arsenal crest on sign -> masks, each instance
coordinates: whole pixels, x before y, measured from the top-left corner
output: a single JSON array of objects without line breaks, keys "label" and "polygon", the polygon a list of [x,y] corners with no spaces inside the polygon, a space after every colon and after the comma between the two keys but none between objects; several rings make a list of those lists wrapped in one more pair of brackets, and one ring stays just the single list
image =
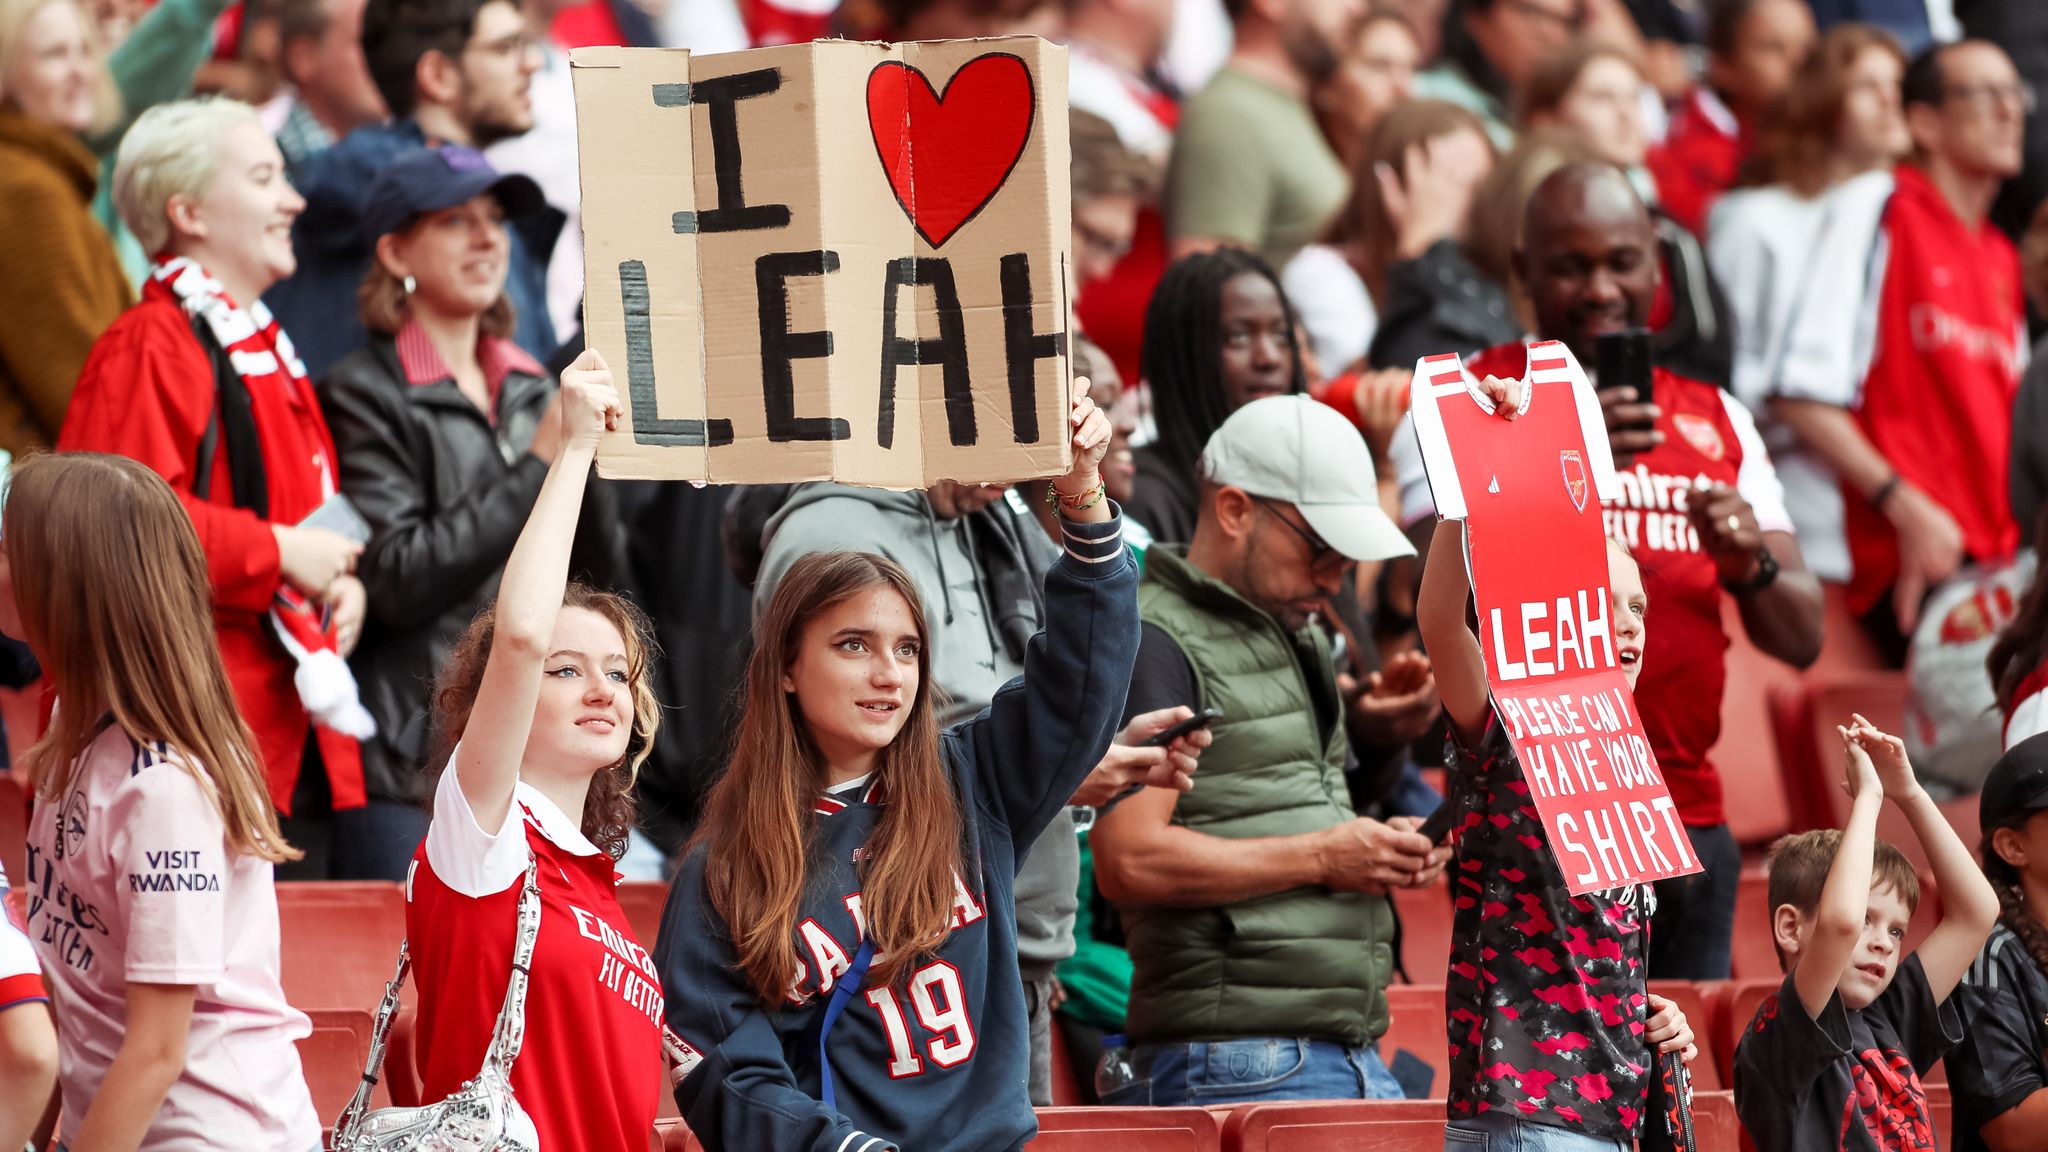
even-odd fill
[{"label": "arsenal crest on sign", "polygon": [[1582,513],[1585,509],[1588,487],[1588,480],[1583,459],[1580,451],[1576,449],[1560,450],[1560,462],[1565,482],[1570,496],[1576,509]]}]

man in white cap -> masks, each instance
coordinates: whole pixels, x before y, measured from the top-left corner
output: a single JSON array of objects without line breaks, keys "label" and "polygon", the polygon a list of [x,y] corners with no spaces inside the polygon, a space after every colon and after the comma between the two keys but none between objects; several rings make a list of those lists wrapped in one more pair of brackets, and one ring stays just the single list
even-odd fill
[{"label": "man in white cap", "polygon": [[1358,563],[1414,553],[1378,503],[1373,460],[1359,433],[1339,414],[1303,396],[1255,400],[1227,418],[1201,455],[1202,503],[1192,543],[1184,550],[1154,545],[1139,592],[1143,635],[1127,711],[1179,705],[1218,710],[1199,788],[1186,794],[1146,788],[1100,816],[1091,834],[1100,888],[1121,912],[1134,971],[1127,1022],[1134,1080],[1103,1097],[1104,1104],[1216,1104],[1264,1100],[1396,1097],[1402,1093],[1372,1048],[1386,1026],[1394,924],[1387,889],[1430,883],[1446,860],[1404,817],[1384,823],[1355,816],[1347,787],[1353,710],[1339,686],[1330,642],[1313,619]]}]

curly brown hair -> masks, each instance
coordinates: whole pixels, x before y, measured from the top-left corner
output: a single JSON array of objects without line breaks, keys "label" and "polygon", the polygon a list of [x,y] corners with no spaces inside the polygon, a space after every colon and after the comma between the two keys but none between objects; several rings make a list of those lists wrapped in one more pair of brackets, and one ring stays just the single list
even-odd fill
[{"label": "curly brown hair", "polygon": [[[593,777],[581,816],[580,831],[615,861],[623,858],[637,814],[633,790],[639,769],[649,755],[660,720],[660,708],[652,686],[656,649],[650,618],[627,598],[573,581],[566,588],[561,607],[590,610],[613,624],[624,638],[634,711],[633,728],[623,759]],[[466,727],[491,650],[495,628],[496,600],[477,615],[456,643],[438,674],[433,693],[434,764],[446,766]]]}]

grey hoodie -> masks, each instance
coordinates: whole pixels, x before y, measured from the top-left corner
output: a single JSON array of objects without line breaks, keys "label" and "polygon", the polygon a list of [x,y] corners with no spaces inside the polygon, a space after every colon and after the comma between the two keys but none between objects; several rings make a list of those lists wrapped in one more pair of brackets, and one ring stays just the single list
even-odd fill
[{"label": "grey hoodie", "polygon": [[[799,486],[761,530],[762,559],[754,586],[754,614],[757,624],[783,575],[799,556],[813,552],[843,550],[873,552],[887,557],[908,571],[924,602],[932,648],[930,664],[940,726],[951,726],[981,713],[1001,686],[1022,673],[1023,643],[1044,624],[1037,589],[1059,551],[1018,495],[1012,495],[969,517],[938,520],[925,494],[823,483]],[[1078,841],[1064,808],[1031,848],[1020,866],[1015,887],[1020,964],[1025,980],[1042,980],[1074,950],[1072,935],[1079,875]]]}]

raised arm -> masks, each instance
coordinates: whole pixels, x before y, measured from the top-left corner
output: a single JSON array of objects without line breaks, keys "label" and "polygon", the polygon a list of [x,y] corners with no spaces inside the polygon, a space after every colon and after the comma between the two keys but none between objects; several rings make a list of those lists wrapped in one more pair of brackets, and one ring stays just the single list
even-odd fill
[{"label": "raised arm", "polygon": [[1846,787],[1852,797],[1852,808],[1813,917],[1813,922],[1794,968],[1794,983],[1807,1016],[1817,1019],[1825,1009],[1853,955],[1868,913],[1878,815],[1884,792],[1870,758],[1845,729],[1839,729],[1844,749]]},{"label": "raised arm", "polygon": [[499,829],[509,812],[538,697],[542,669],[567,584],[569,557],[583,496],[599,439],[622,414],[610,373],[598,352],[587,349],[562,376],[562,445],[541,487],[539,496],[507,562],[500,586],[490,653],[454,763],[458,782],[480,828]]},{"label": "raised arm", "polygon": [[[1461,521],[1440,521],[1431,539],[1415,610],[1419,633],[1433,666],[1437,689],[1446,714],[1468,747],[1476,747],[1485,732],[1491,693],[1478,640],[1467,620],[1471,586],[1466,568],[1465,527]],[[1523,382],[1488,376],[1479,385],[1502,418],[1511,420],[1519,416]]]},{"label": "raised arm", "polygon": [[403,430],[403,401],[380,382],[345,373],[331,373],[318,390],[340,458],[340,486],[370,526],[372,535],[358,563],[372,613],[390,629],[418,629],[465,596],[502,564],[536,498],[551,461],[558,452],[559,394],[543,415],[533,446],[494,482],[471,487],[438,509],[431,497],[430,461],[418,459]]},{"label": "raised arm", "polygon": [[1115,507],[1102,490],[1098,467],[1109,441],[1109,423],[1088,398],[1088,381],[1076,379],[1070,418],[1074,460],[1068,473],[1054,481],[1063,553],[1045,577],[1046,626],[1027,646],[1023,675],[999,689],[984,713],[960,726],[956,736],[971,746],[980,802],[1009,827],[1020,845],[1034,839],[1101,760],[1117,730],[1139,643],[1135,566],[1123,541]]},{"label": "raised arm", "polygon": [[1467,746],[1476,746],[1485,729],[1491,699],[1479,642],[1467,622],[1470,589],[1465,560],[1464,523],[1457,520],[1440,520],[1433,535],[1416,604],[1416,620],[1423,644],[1431,659],[1439,695],[1447,716]]},{"label": "raised arm", "polygon": [[1859,714],[1848,735],[1872,761],[1885,796],[1903,812],[1928,858],[1940,899],[1942,918],[1916,950],[1936,1003],[1946,1000],[1968,970],[1998,919],[1999,900],[1974,857],[1918,781],[1901,740],[1875,728]]}]

